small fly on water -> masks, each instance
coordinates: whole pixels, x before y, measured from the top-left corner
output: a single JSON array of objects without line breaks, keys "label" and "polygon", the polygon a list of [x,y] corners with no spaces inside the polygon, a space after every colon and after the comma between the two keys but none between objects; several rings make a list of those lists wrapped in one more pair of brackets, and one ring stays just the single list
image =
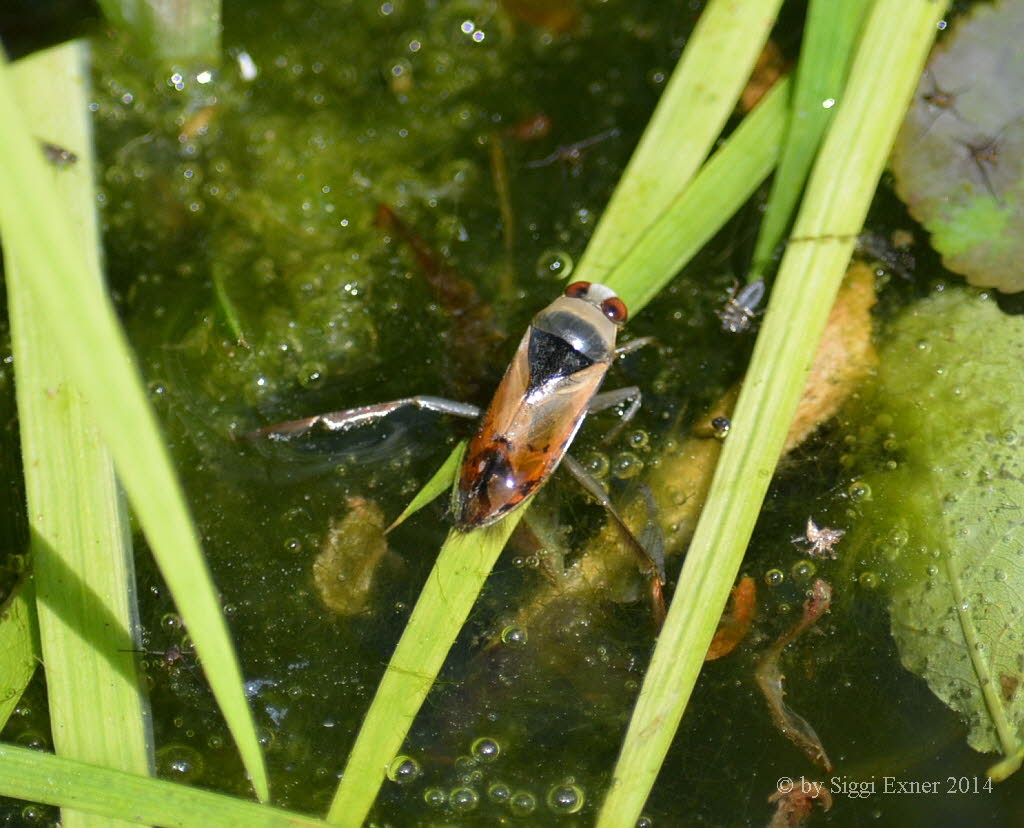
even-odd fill
[{"label": "small fly on water", "polygon": [[765,294],[765,285],[763,281],[758,280],[738,289],[735,285],[729,289],[727,303],[717,313],[722,325],[722,330],[729,333],[740,333],[748,331],[759,312],[758,308]]}]

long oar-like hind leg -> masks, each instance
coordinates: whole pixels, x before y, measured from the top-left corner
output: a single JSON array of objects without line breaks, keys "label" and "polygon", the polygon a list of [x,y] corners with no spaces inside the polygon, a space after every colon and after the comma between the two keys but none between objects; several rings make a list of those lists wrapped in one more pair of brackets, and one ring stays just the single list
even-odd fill
[{"label": "long oar-like hind leg", "polygon": [[597,480],[570,454],[565,454],[561,464],[593,498],[606,509],[627,544],[637,557],[640,570],[650,581],[650,597],[655,621],[659,628],[664,620],[666,610],[662,590],[665,579],[664,557],[658,549],[650,550],[638,539],[615,508],[602,484]]},{"label": "long oar-like hind leg", "polygon": [[313,429],[321,429],[327,431],[345,431],[375,422],[400,409],[409,407],[467,418],[478,418],[481,413],[479,408],[469,404],[432,396],[419,395],[397,400],[316,415],[309,417],[268,426],[246,434],[248,438],[268,438],[272,440],[287,440],[304,434]]}]

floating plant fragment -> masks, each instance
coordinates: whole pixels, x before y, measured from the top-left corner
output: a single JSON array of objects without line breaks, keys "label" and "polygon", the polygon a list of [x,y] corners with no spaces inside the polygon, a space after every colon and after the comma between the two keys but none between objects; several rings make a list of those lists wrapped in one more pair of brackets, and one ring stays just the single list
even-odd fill
[{"label": "floating plant fragment", "polygon": [[892,162],[898,192],[913,214],[932,234],[932,242],[948,268],[964,275],[971,284],[1012,292],[1024,291],[1024,273],[1019,264],[1024,253],[1024,103],[1019,92],[1024,84],[1024,3],[1006,0],[993,5],[979,4],[934,51],[894,147]]},{"label": "floating plant fragment", "polygon": [[377,504],[359,497],[349,497],[347,504],[350,510],[341,521],[333,521],[313,565],[313,579],[321,599],[328,608],[341,615],[350,616],[369,611],[373,597],[372,585],[380,565],[388,557],[384,514]]},{"label": "floating plant fragment", "polygon": [[911,308],[893,326],[879,362],[877,395],[869,413],[859,422],[857,439],[864,447],[861,462],[873,469],[862,478],[861,514],[851,546],[863,553],[874,550],[891,589],[891,626],[904,666],[926,680],[934,693],[966,718],[969,744],[978,751],[1001,751],[1006,757],[1019,756],[1024,713],[1024,590],[1024,387],[1020,382],[1020,367],[1024,358],[1024,318],[1004,315],[993,300],[966,290],[945,289]]},{"label": "floating plant fragment", "polygon": [[833,766],[816,732],[810,723],[785,703],[784,677],[780,662],[783,651],[798,637],[817,622],[830,607],[832,598],[831,586],[820,577],[813,582],[810,593],[804,604],[803,614],[793,627],[777,639],[762,655],[755,670],[755,678],[768,706],[774,723],[779,731],[804,752],[807,758],[828,772],[833,771]]}]

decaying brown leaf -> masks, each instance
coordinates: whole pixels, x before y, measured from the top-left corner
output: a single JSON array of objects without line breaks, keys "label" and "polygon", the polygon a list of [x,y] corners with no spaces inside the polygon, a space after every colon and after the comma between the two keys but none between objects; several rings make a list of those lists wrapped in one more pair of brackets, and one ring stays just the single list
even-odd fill
[{"label": "decaying brown leaf", "polygon": [[373,581],[379,566],[388,553],[383,512],[376,503],[357,497],[351,497],[346,501],[350,511],[339,521],[332,521],[313,565],[313,579],[320,598],[328,608],[339,614],[349,616],[366,612],[370,607]]}]

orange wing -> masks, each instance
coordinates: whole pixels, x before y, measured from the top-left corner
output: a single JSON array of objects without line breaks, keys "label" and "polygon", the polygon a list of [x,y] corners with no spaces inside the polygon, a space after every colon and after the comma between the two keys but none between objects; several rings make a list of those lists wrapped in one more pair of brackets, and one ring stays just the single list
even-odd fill
[{"label": "orange wing", "polygon": [[529,375],[528,348],[531,332],[527,331],[484,417],[480,429],[469,445],[461,468],[455,510],[455,524],[463,530],[491,524],[516,507],[541,486],[557,467],[580,425],[590,402],[600,386],[608,369],[608,363],[599,362],[568,376],[552,381],[528,397]]}]

